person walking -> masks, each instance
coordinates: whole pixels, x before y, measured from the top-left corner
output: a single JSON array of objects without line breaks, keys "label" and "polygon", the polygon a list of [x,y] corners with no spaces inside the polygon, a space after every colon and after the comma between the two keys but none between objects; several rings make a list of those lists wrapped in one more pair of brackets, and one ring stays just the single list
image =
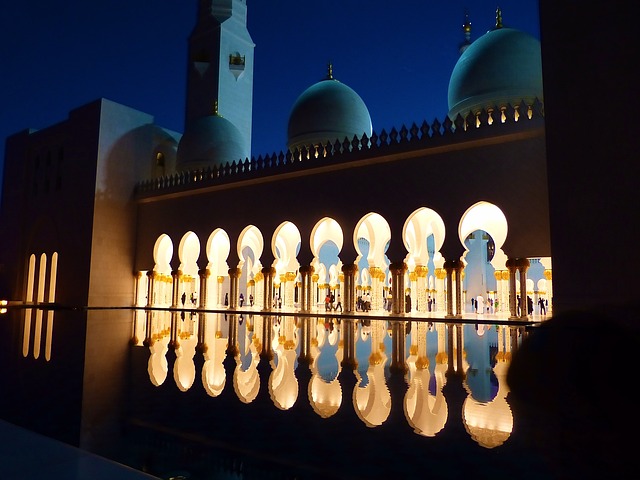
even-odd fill
[{"label": "person walking", "polygon": [[334,310],[340,309],[340,312],[342,312],[342,307],[340,294],[338,294],[337,299],[337,301]]}]

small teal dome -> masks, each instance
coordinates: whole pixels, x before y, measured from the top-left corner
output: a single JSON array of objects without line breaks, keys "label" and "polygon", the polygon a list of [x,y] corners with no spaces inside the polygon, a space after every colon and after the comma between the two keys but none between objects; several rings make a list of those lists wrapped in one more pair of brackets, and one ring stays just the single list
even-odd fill
[{"label": "small teal dome", "polygon": [[457,61],[450,78],[448,96],[449,118],[454,119],[460,113],[463,117],[470,111],[478,112],[483,108],[511,105],[516,106],[523,100],[530,105],[537,98],[543,100],[542,68],[540,42],[529,34],[515,29],[499,27],[486,33],[468,46]]},{"label": "small teal dome", "polygon": [[287,146],[291,152],[304,146],[333,143],[337,140],[341,142],[347,137],[350,141],[355,136],[359,138],[366,134],[371,137],[372,131],[372,124],[369,112],[363,100],[353,89],[333,78],[330,70],[328,78],[311,86],[300,95],[294,104],[289,117]]},{"label": "small teal dome", "polygon": [[237,162],[246,159],[249,153],[245,151],[245,142],[239,129],[229,121],[218,114],[199,118],[191,123],[187,128],[178,145],[177,156],[177,170],[193,170],[217,166],[223,166],[227,163]]}]

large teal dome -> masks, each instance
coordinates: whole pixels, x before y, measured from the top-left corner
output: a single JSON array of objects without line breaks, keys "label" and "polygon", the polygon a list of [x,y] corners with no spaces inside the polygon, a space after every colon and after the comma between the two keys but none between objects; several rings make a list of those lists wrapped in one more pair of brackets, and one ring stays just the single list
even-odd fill
[{"label": "large teal dome", "polygon": [[352,89],[346,85],[336,80],[330,74],[328,78],[313,85],[304,91],[295,102],[289,117],[287,147],[292,151],[303,146],[325,144],[329,142],[333,143],[337,140],[341,142],[346,138],[352,140],[354,136],[361,138],[365,133],[370,137],[372,133],[372,126],[370,114],[362,98]]},{"label": "large teal dome", "polygon": [[227,163],[237,162],[246,159],[249,153],[245,151],[245,142],[240,130],[229,121],[218,114],[198,118],[188,126],[180,141],[178,146],[176,166],[178,170],[193,170],[217,166],[223,166]]},{"label": "large teal dome", "polygon": [[536,98],[543,101],[543,90],[540,42],[530,35],[515,29],[501,27],[488,32],[466,48],[456,63],[449,82],[448,97],[449,117],[453,119],[460,113],[463,117],[470,111],[477,112],[484,108],[510,105],[517,106],[523,100],[530,105]]}]

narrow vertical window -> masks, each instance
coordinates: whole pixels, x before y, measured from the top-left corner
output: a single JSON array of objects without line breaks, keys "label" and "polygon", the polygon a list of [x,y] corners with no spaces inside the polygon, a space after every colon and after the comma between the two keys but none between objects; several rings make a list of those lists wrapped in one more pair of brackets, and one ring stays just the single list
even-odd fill
[{"label": "narrow vertical window", "polygon": [[[45,298],[46,268],[47,256],[43,253],[40,258],[39,270],[39,274],[36,294],[38,303],[42,303]],[[41,346],[42,328],[42,323],[43,313],[42,309],[36,309],[36,314],[34,334],[34,358],[39,358]]]},{"label": "narrow vertical window", "polygon": [[[49,282],[48,302],[52,304],[55,302],[56,285],[57,272],[58,253],[54,252],[51,259],[51,264]],[[50,361],[51,357],[52,335],[53,330],[54,312],[53,308],[47,311],[47,320],[45,340],[45,357],[46,361]]]},{"label": "narrow vertical window", "polygon": [[[29,258],[27,282],[27,286],[24,298],[25,303],[33,303],[35,266],[36,259],[33,253]],[[23,338],[23,355],[24,357],[28,356],[29,351],[29,347],[33,309],[28,307],[25,311],[25,316]]]}]

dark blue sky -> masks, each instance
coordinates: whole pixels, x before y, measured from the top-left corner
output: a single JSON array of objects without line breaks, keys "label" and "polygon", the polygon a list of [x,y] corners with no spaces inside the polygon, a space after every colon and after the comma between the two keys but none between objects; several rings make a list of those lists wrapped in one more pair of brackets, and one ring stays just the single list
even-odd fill
[{"label": "dark blue sky", "polygon": [[[502,8],[504,25],[528,32],[539,39],[538,0],[444,0],[440,1],[406,0],[395,2],[384,0],[248,0],[248,22],[255,49],[253,135],[253,156],[284,150],[289,112],[295,100],[307,87],[324,78],[328,61],[334,64],[334,77],[356,90],[368,106],[375,131],[444,118],[447,111],[447,89],[450,74],[457,60],[465,9],[470,13],[473,40],[494,26],[496,6]],[[3,162],[5,137],[26,128],[40,129],[64,120],[71,109],[103,97],[153,115],[158,125],[183,132],[186,70],[187,39],[195,23],[197,0],[112,0],[105,2],[70,0],[55,2],[48,0],[30,0],[5,4],[0,21],[0,44],[2,104],[0,110],[1,161]]]}]

